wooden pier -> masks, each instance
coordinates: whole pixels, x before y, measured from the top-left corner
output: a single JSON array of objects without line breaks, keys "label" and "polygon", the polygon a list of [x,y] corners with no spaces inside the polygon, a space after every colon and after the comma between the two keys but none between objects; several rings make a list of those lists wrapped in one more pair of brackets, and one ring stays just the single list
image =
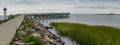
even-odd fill
[{"label": "wooden pier", "polygon": [[[24,14],[21,15],[23,15],[30,16],[28,17],[35,18],[41,18],[39,19],[43,18],[41,19],[46,18],[66,18],[70,17],[70,13],[28,13]],[[18,14],[16,15],[20,15],[22,14]]]}]

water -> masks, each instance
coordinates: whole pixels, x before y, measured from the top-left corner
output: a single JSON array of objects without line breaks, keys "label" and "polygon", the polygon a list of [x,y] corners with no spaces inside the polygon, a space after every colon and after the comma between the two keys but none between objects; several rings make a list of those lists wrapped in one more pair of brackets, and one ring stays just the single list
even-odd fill
[{"label": "water", "polygon": [[61,38],[61,40],[65,42],[65,45],[79,45],[79,44],[75,42],[77,41],[71,40],[71,39],[67,37],[63,37],[59,35],[55,28],[51,29],[48,30],[57,36]]},{"label": "water", "polygon": [[89,14],[85,15],[86,14],[82,15],[71,15],[71,16],[68,22],[72,22],[81,23],[92,25],[100,25],[111,26],[120,28],[120,15],[87,15]]},{"label": "water", "polygon": [[[70,18],[65,18],[61,19],[63,18],[59,19],[43,19],[39,20],[40,22],[41,23],[45,25],[43,26],[51,26],[49,24],[52,22],[68,22],[81,23],[91,25],[100,25],[111,26],[115,27],[120,28],[120,15],[99,15],[85,14],[74,14],[70,15]],[[62,37],[61,35],[61,39],[65,42],[65,45],[79,45],[74,41],[72,40],[67,37]],[[54,35],[55,33],[58,37],[59,35],[58,36],[57,32],[55,28],[50,30],[48,31],[51,31]]]},{"label": "water", "polygon": [[3,20],[4,18],[4,16],[0,16],[0,20]]},{"label": "water", "polygon": [[120,28],[120,15],[97,15],[93,14],[95,15],[89,14],[74,14],[70,15],[70,18],[58,19],[45,20],[42,22],[41,23],[45,22],[44,23],[45,25],[49,25],[49,23],[54,22],[68,22],[81,23],[91,25],[100,25],[111,26]]}]

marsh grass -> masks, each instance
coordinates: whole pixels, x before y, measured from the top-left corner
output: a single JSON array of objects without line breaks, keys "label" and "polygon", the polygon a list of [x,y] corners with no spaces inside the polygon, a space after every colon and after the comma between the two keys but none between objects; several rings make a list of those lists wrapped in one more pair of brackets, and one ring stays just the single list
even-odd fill
[{"label": "marsh grass", "polygon": [[58,22],[54,23],[56,22],[49,24],[53,26],[57,29],[57,30],[60,35],[69,37],[70,38],[74,40],[80,44],[81,45],[120,45],[120,29],[118,28],[116,28],[108,26],[94,26],[83,24],[74,23],[60,22],[56,23]]}]

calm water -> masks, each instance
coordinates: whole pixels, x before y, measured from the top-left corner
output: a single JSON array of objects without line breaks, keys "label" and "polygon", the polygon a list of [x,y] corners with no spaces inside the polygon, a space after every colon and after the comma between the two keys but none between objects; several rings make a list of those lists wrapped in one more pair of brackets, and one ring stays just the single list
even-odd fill
[{"label": "calm water", "polygon": [[[51,22],[69,22],[82,23],[90,25],[104,25],[108,26],[119,27],[120,29],[120,15],[99,15],[85,14],[72,14],[71,13],[70,18],[58,19],[42,20],[41,19],[42,22],[40,23],[44,22],[45,25],[47,25]],[[0,20],[3,20],[4,18],[4,16],[0,16]]]},{"label": "calm water", "polygon": [[91,25],[103,25],[116,27],[120,28],[120,15],[99,15],[85,14],[74,14],[70,15],[70,18],[58,19],[44,20],[40,20],[44,22],[40,22],[46,24],[44,25],[49,25],[49,23],[54,22],[70,22],[81,23]]},{"label": "calm water", "polygon": [[[99,15],[85,14],[74,14],[70,15],[70,18],[56,19],[43,19],[39,20],[40,22],[41,23],[45,25],[43,26],[51,26],[49,24],[52,22],[68,22],[81,23],[91,25],[100,25],[111,26],[120,28],[120,15]],[[65,43],[65,45],[80,45],[78,44],[74,41],[68,38],[69,37],[64,37],[60,36],[61,38]],[[51,31],[54,35],[55,33],[58,37],[59,36],[55,28],[50,30],[48,31]]]}]

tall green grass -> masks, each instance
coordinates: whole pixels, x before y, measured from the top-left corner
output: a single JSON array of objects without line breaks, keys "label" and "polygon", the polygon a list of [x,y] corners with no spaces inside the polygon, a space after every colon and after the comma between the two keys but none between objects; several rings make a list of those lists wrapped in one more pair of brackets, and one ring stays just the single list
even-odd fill
[{"label": "tall green grass", "polygon": [[56,22],[49,24],[53,26],[57,29],[57,30],[60,35],[69,37],[70,38],[74,40],[80,44],[81,45],[120,45],[120,29],[118,28],[116,28],[108,26],[94,26],[83,24],[74,23],[60,22],[56,23],[58,22],[54,23]]}]

